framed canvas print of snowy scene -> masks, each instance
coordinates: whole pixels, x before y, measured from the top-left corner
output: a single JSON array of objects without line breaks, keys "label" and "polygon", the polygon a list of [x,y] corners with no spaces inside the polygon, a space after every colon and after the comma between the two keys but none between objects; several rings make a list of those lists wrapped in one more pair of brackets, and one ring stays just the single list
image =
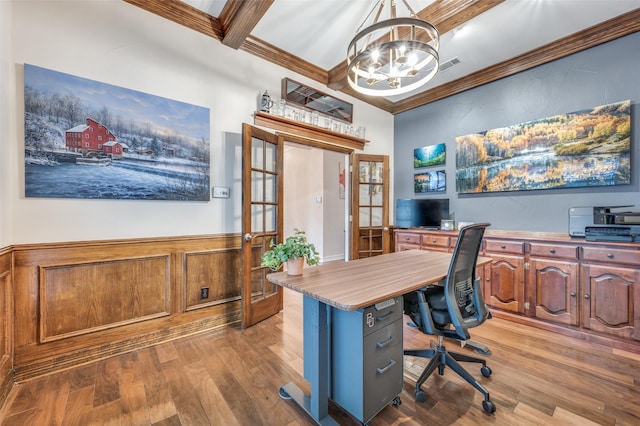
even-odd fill
[{"label": "framed canvas print of snowy scene", "polygon": [[210,149],[209,145],[210,125],[210,109],[30,65],[24,64],[25,140],[25,196],[45,198],[128,199],[200,201],[209,201]]}]

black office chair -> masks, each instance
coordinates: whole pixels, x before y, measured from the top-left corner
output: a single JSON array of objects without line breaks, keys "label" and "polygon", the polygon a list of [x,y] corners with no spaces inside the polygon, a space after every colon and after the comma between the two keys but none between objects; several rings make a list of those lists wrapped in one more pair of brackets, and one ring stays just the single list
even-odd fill
[{"label": "black office chair", "polygon": [[438,336],[438,342],[436,348],[422,349],[405,349],[403,354],[407,355],[431,358],[431,360],[417,380],[415,394],[416,401],[424,402],[427,396],[420,387],[436,368],[442,376],[447,365],[484,395],[483,410],[490,414],[496,411],[495,404],[490,400],[489,392],[460,365],[457,361],[481,363],[481,374],[486,378],[492,374],[484,359],[447,351],[443,343],[444,338],[466,340],[470,338],[468,329],[482,324],[490,315],[482,295],[480,279],[476,279],[476,265],[485,229],[491,224],[482,223],[461,227],[444,285],[426,287],[404,296],[404,311],[412,320],[416,327],[426,334]]}]

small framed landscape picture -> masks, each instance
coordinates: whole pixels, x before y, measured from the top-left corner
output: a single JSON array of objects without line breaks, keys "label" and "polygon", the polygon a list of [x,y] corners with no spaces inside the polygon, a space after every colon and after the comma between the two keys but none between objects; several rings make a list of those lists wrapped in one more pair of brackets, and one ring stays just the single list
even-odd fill
[{"label": "small framed landscape picture", "polygon": [[437,171],[431,171],[414,174],[414,193],[440,192],[446,190],[446,174],[445,170],[439,170]]},{"label": "small framed landscape picture", "polygon": [[441,143],[436,145],[432,145],[414,149],[414,168],[419,168],[445,164],[446,158],[446,143]]}]

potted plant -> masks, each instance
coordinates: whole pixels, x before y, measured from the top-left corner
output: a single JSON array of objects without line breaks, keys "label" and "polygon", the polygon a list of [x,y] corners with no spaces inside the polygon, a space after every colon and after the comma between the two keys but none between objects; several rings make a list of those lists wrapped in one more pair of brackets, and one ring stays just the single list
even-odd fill
[{"label": "potted plant", "polygon": [[317,265],[320,259],[319,255],[315,248],[314,244],[308,242],[304,231],[294,228],[295,235],[286,238],[283,243],[275,244],[273,239],[270,243],[270,250],[265,252],[262,257],[261,266],[269,268],[274,271],[279,270],[283,263],[287,262],[287,271],[289,275],[301,275],[305,258],[309,266]]}]

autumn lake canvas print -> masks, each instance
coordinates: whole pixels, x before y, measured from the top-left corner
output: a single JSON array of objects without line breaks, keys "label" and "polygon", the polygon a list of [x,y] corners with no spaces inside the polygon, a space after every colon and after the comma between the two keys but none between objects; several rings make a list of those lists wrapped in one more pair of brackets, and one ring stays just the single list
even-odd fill
[{"label": "autumn lake canvas print", "polygon": [[515,125],[462,136],[456,138],[456,190],[460,193],[475,193],[621,185],[631,183],[630,155],[631,149],[631,101],[627,100],[580,111],[559,115]]},{"label": "autumn lake canvas print", "polygon": [[24,64],[25,140],[25,197],[202,201],[209,201],[210,149],[209,145],[210,125],[210,110],[206,108],[95,81],[31,65]]}]

